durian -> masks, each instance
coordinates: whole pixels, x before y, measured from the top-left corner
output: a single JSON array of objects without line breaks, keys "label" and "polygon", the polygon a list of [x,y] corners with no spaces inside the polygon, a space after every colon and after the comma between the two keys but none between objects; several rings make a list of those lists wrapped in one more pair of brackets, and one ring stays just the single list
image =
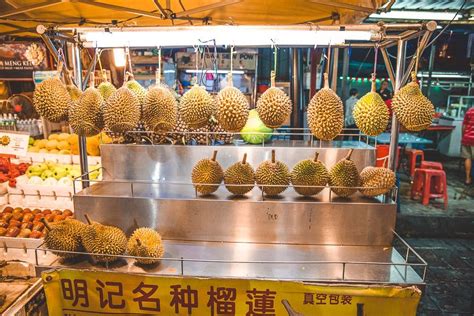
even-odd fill
[{"label": "durian", "polygon": [[353,115],[356,125],[361,131],[363,133],[370,136],[376,136],[385,131],[389,121],[389,112],[387,106],[381,97],[375,90],[375,77],[372,80],[372,87],[371,91],[363,96],[356,104],[353,110]]},{"label": "durian", "polygon": [[228,144],[232,143],[234,137],[233,133],[230,133],[225,130],[220,124],[218,121],[213,118],[215,117],[211,117],[211,119],[209,125],[211,133],[211,139],[215,142],[220,142],[224,144]]},{"label": "durian", "polygon": [[259,165],[256,171],[256,181],[260,188],[266,195],[270,196],[274,196],[278,195],[287,189],[290,183],[290,172],[287,166],[283,162],[275,160],[275,150],[272,150],[272,157],[270,161],[265,161]]},{"label": "durian", "polygon": [[249,104],[246,98],[241,91],[233,86],[231,73],[228,76],[228,86],[219,92],[217,96],[217,108],[216,117],[219,123],[224,130],[232,132],[239,132],[245,125],[247,121],[249,113]]},{"label": "durian", "polygon": [[125,87],[121,87],[110,96],[108,100],[104,103],[103,112],[105,127],[113,133],[123,133],[132,130],[139,123],[140,117],[140,103],[135,94]]},{"label": "durian", "polygon": [[[73,252],[83,252],[83,249],[81,241],[81,235],[86,225],[81,222],[74,219],[67,219],[61,222],[49,223],[44,219],[41,220],[46,227],[46,233],[44,237],[45,244],[48,249]],[[73,258],[78,256],[78,254],[58,252],[53,252],[54,254],[63,258]]]},{"label": "durian", "polygon": [[133,233],[129,239],[127,245],[127,250],[130,256],[155,258],[157,259],[135,259],[138,263],[147,265],[157,263],[164,253],[164,249],[161,237],[159,233],[154,230],[150,228],[137,228]]},{"label": "durian", "polygon": [[274,82],[275,78],[274,72],[272,72],[271,77],[271,87],[262,94],[257,102],[256,109],[261,120],[267,127],[274,128],[278,128],[287,120],[290,115],[292,111],[292,104],[291,99],[287,96],[285,92],[275,86]]},{"label": "durian", "polygon": [[86,216],[88,223],[84,229],[81,236],[82,243],[87,253],[98,254],[115,255],[113,256],[92,255],[93,259],[98,262],[111,262],[116,261],[119,257],[114,257],[125,253],[127,246],[127,239],[123,231],[117,227],[104,225],[96,222],[93,222]]},{"label": "durian", "polygon": [[179,111],[182,119],[189,127],[193,128],[197,128],[204,127],[209,121],[211,117],[216,111],[216,104],[214,100],[206,90],[202,87],[195,85],[181,97]]},{"label": "durian", "polygon": [[105,101],[117,90],[115,86],[111,83],[107,81],[102,81],[104,82],[101,82],[97,88],[97,89]]},{"label": "durian", "polygon": [[90,81],[92,85],[87,89],[84,92],[77,103],[71,106],[69,110],[69,123],[74,132],[80,136],[90,137],[99,134],[102,129],[104,124],[103,121],[102,108],[103,98],[99,91],[93,86],[94,78]]},{"label": "durian", "polygon": [[431,125],[433,117],[435,113],[434,107],[430,100],[423,95],[416,80],[416,74],[412,73],[412,82],[400,89],[394,96],[392,100],[392,108],[399,122],[409,131],[420,131],[426,129]]},{"label": "durian", "polygon": [[126,87],[136,95],[139,101],[141,107],[144,104],[146,95],[146,89],[139,83],[135,80],[133,74],[127,72],[128,77],[124,85]]},{"label": "durian", "polygon": [[57,123],[67,119],[68,110],[72,103],[72,99],[62,81],[57,77],[45,79],[35,87],[33,103],[36,111],[47,120]]},{"label": "durian", "polygon": [[[350,149],[349,153],[341,160],[334,165],[331,169],[329,173],[330,178],[329,182],[332,191],[341,197],[348,197],[356,192],[358,188],[352,188],[360,186],[360,178],[359,173],[355,164],[350,158],[353,152],[353,149]],[[345,187],[343,188],[336,188],[338,187]]]},{"label": "durian", "polygon": [[177,119],[177,103],[174,96],[172,94],[167,88],[161,85],[157,85],[150,88],[146,94],[145,101],[143,108],[143,116],[142,118],[145,125],[148,130],[158,133],[166,132],[172,130],[175,126]]},{"label": "durian", "polygon": [[206,158],[201,160],[197,162],[192,171],[192,182],[195,187],[197,192],[201,193],[203,195],[211,194],[217,190],[224,177],[223,169],[217,161],[216,162],[217,151],[214,151],[211,159]]},{"label": "durian", "polygon": [[309,159],[303,160],[297,163],[293,168],[291,174],[291,181],[293,185],[296,192],[301,195],[306,196],[310,196],[318,194],[324,188],[310,187],[311,186],[318,186],[325,187],[329,180],[329,174],[326,168],[322,162],[317,160],[319,155],[316,151],[314,159]]},{"label": "durian", "polygon": [[236,163],[227,168],[224,174],[224,182],[227,190],[236,195],[243,195],[251,191],[255,184],[255,173],[251,165],[246,161],[248,155],[245,153],[241,162]]},{"label": "durian", "polygon": [[329,88],[327,72],[324,75],[324,87],[313,96],[308,106],[307,113],[309,127],[313,135],[322,140],[332,140],[339,134],[340,134],[343,128],[344,116],[343,104],[341,100],[334,91]]},{"label": "durian", "polygon": [[372,167],[370,166],[363,169],[360,175],[361,181],[361,187],[364,188],[359,190],[364,196],[373,197],[379,195],[384,194],[391,190],[395,185],[396,178],[395,173],[391,170],[387,168],[379,167]]}]

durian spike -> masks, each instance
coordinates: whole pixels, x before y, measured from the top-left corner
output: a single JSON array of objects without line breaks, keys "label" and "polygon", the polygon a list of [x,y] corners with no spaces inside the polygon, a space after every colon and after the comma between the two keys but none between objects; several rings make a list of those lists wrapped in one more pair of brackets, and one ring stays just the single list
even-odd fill
[{"label": "durian spike", "polygon": [[276,150],[272,150],[272,160],[271,158],[272,163],[275,163],[276,162],[275,151]]},{"label": "durian spike", "polygon": [[52,228],[48,222],[45,218],[41,218],[40,220],[49,231],[53,230],[52,229]]},{"label": "durian spike", "polygon": [[211,159],[212,161],[216,161],[217,151],[216,149],[213,153],[213,155]]},{"label": "durian spike", "polygon": [[346,160],[350,160],[352,154],[354,149],[350,149],[348,153],[344,159]]},{"label": "durian spike", "polygon": [[84,214],[84,216],[89,226],[90,225],[92,224],[92,221],[88,214]]},{"label": "durian spike", "polygon": [[320,153],[316,152],[315,151],[314,162],[317,162],[318,160],[319,154]]},{"label": "durian spike", "polygon": [[247,154],[248,153],[244,153],[243,159],[242,160],[242,164],[245,165],[246,164]]},{"label": "durian spike", "polygon": [[329,89],[329,86],[328,73],[324,73],[323,76],[324,80],[324,84],[323,88],[325,88]]}]

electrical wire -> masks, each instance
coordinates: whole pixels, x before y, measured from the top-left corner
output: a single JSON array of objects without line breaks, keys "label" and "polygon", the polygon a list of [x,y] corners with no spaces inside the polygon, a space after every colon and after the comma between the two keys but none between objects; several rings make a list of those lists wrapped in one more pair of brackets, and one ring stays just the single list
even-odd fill
[{"label": "electrical wire", "polygon": [[440,32],[437,36],[430,41],[430,43],[424,48],[427,48],[435,42],[446,30],[452,23],[460,12],[461,12],[464,7],[467,3],[467,0],[464,0],[463,4],[461,6],[457,11],[453,17]]}]

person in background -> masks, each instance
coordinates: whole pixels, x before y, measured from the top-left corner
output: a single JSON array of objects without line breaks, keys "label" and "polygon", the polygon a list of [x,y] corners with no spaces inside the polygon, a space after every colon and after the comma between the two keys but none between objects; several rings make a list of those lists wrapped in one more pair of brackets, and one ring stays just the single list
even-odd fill
[{"label": "person in background", "polygon": [[465,159],[465,185],[471,185],[472,183],[471,171],[472,165],[472,159],[474,159],[474,107],[471,107],[466,113],[464,117],[462,128],[461,152],[461,156]]},{"label": "person in background", "polygon": [[388,89],[389,85],[388,81],[387,80],[383,80],[380,87],[377,91],[378,94],[382,97],[383,101],[391,100],[392,98],[392,92]]},{"label": "person in background", "polygon": [[353,128],[355,127],[355,123],[353,115],[353,110],[355,106],[359,99],[358,98],[358,90],[354,88],[353,87],[350,91],[350,97],[346,100],[345,105],[345,126],[348,128]]}]

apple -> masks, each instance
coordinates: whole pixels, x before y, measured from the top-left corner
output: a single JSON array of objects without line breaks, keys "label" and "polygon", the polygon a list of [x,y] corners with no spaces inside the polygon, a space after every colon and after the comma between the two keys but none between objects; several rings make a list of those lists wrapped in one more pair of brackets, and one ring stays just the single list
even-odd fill
[{"label": "apple", "polygon": [[63,215],[68,216],[72,216],[73,214],[73,212],[71,210],[67,209],[66,208],[63,212]]},{"label": "apple", "polygon": [[55,215],[53,214],[49,214],[44,217],[46,221],[51,222],[53,222]]},{"label": "apple", "polygon": [[32,229],[34,225],[33,224],[32,222],[23,222],[20,227],[22,229],[29,228],[27,229]]},{"label": "apple", "polygon": [[51,210],[50,209],[46,209],[42,211],[42,214],[45,215],[51,214]]},{"label": "apple", "polygon": [[6,232],[7,232],[7,228],[1,227],[0,228],[0,236],[5,236]]},{"label": "apple", "polygon": [[21,222],[17,220],[13,219],[9,221],[9,227],[16,226],[14,227],[19,227],[21,226]]},{"label": "apple", "polygon": [[28,213],[24,214],[22,221],[25,222],[32,222],[35,217],[35,215],[31,213]]},{"label": "apple", "polygon": [[0,228],[7,228],[9,226],[8,222],[4,221],[5,220],[0,220]]},{"label": "apple", "polygon": [[24,216],[25,215],[21,212],[17,212],[19,213],[13,213],[13,219],[17,220],[18,221],[22,221],[22,220]]},{"label": "apple", "polygon": [[37,222],[33,222],[33,226],[32,230],[35,231],[41,231],[43,230],[45,226],[43,225],[45,224],[39,221]]},{"label": "apple", "polygon": [[10,213],[6,213],[2,215],[2,220],[6,221],[6,222],[10,221],[10,220],[13,216],[14,215]]},{"label": "apple", "polygon": [[40,218],[42,218],[46,215],[44,215],[40,213],[41,214],[36,214],[34,217],[33,221],[38,221],[42,219]]},{"label": "apple", "polygon": [[20,229],[17,227],[9,227],[5,235],[7,237],[15,237],[20,233]]},{"label": "apple", "polygon": [[5,207],[5,208],[2,213],[11,213],[13,212],[13,208],[9,206]]},{"label": "apple", "polygon": [[21,229],[18,235],[19,238],[28,238],[30,235],[32,231],[29,229],[27,228],[23,228],[25,229]]},{"label": "apple", "polygon": [[31,212],[36,215],[37,214],[41,213],[41,210],[39,209],[35,209]]},{"label": "apple", "polygon": [[42,237],[43,235],[43,233],[41,231],[35,230],[33,231],[32,231],[29,237],[31,238],[38,239]]},{"label": "apple", "polygon": [[53,222],[57,222],[62,221],[66,218],[65,217],[64,215],[55,215],[53,219]]}]

